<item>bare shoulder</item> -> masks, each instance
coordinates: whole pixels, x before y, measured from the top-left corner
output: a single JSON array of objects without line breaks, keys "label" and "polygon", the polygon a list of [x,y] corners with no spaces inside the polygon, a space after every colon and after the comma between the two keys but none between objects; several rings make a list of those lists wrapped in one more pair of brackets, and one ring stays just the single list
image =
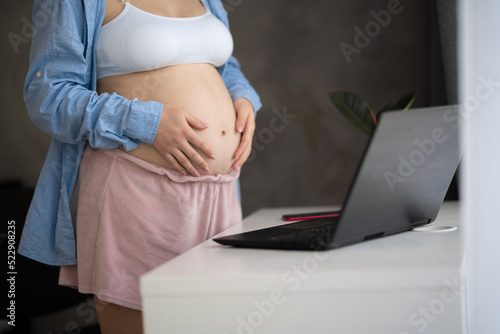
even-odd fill
[{"label": "bare shoulder", "polygon": [[105,16],[103,21],[103,25],[111,21],[118,16],[125,6],[122,2],[121,0],[106,0],[106,7]]}]

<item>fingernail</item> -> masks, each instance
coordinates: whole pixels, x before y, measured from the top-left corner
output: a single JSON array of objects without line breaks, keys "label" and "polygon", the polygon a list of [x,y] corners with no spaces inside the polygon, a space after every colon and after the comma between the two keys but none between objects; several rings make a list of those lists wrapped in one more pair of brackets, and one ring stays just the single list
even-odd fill
[{"label": "fingernail", "polygon": [[196,171],[192,174],[195,175],[193,176],[200,177],[200,175],[198,171]]},{"label": "fingernail", "polygon": [[201,123],[203,127],[208,128],[209,126],[210,125],[204,122]]},{"label": "fingernail", "polygon": [[210,173],[210,170],[208,166],[207,166],[203,168],[205,169],[204,170],[208,173]]},{"label": "fingernail", "polygon": [[234,160],[238,160],[239,159],[241,155],[237,155],[234,159]]},{"label": "fingernail", "polygon": [[237,129],[240,133],[243,132],[243,128],[244,129],[242,125],[238,125]]},{"label": "fingernail", "polygon": [[235,171],[238,172],[239,172],[239,171],[241,167],[242,166],[237,165],[236,167],[235,165]]},{"label": "fingernail", "polygon": [[179,171],[184,175],[187,175],[187,172],[184,170]]},{"label": "fingernail", "polygon": [[213,154],[211,154],[210,157],[212,160],[215,160],[215,155]]}]

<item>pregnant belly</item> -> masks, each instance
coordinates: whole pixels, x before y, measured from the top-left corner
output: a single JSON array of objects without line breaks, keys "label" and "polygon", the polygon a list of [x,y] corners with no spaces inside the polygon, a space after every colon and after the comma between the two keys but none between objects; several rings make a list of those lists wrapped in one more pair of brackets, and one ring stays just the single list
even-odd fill
[{"label": "pregnant belly", "polygon": [[[172,66],[156,70],[102,78],[98,82],[98,92],[115,92],[129,99],[137,98],[142,101],[154,100],[165,104],[182,108],[210,126],[205,130],[194,130],[209,146],[215,154],[215,160],[210,159],[200,153],[209,166],[211,175],[231,173],[234,160],[233,156],[240,142],[241,134],[235,130],[236,115],[231,98],[218,72],[211,64],[186,64]],[[141,143],[136,149],[126,152],[140,159],[169,168],[174,168],[154,147]],[[200,170],[200,174],[207,173]]]}]

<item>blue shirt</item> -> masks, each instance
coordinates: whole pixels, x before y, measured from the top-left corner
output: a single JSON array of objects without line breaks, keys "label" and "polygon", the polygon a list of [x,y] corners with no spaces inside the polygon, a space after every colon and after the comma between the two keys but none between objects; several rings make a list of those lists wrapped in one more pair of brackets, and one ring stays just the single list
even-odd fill
[{"label": "blue shirt", "polygon": [[[151,145],[155,137],[163,107],[160,102],[129,100],[116,94],[96,94],[96,81],[95,47],[105,12],[105,0],[35,0],[33,10],[34,33],[30,54],[30,65],[24,88],[24,97],[30,118],[40,128],[53,137],[46,159],[43,166],[27,216],[19,247],[19,254],[50,265],[70,265],[76,263],[76,248],[74,228],[70,212],[70,204],[83,151],[88,141],[93,148],[114,149],[123,145],[127,150],[135,149],[141,142]],[[227,63],[217,68],[233,100],[242,96],[250,101],[255,111],[261,108],[259,97],[241,72],[237,60],[232,56]],[[205,5],[228,27],[227,14],[219,0],[205,0]]]}]

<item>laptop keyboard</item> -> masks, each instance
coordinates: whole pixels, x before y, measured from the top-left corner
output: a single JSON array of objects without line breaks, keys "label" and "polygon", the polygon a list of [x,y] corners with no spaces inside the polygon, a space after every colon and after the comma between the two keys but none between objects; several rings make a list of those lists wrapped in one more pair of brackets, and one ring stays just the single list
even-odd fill
[{"label": "laptop keyboard", "polygon": [[239,234],[213,239],[218,242],[224,245],[230,245],[244,247],[249,247],[283,249],[287,249],[320,250],[332,248],[333,235],[339,219],[338,217],[323,217],[292,223],[246,232]]},{"label": "laptop keyboard", "polygon": [[[284,229],[283,234],[270,236],[265,240],[282,241],[309,241],[314,242],[325,241],[332,236],[337,225],[337,221],[332,221],[332,218],[328,217],[324,218],[320,218],[306,221],[301,223],[291,224],[296,226],[282,226]],[[302,223],[304,225],[309,225],[312,227],[300,226],[298,225]]]}]

